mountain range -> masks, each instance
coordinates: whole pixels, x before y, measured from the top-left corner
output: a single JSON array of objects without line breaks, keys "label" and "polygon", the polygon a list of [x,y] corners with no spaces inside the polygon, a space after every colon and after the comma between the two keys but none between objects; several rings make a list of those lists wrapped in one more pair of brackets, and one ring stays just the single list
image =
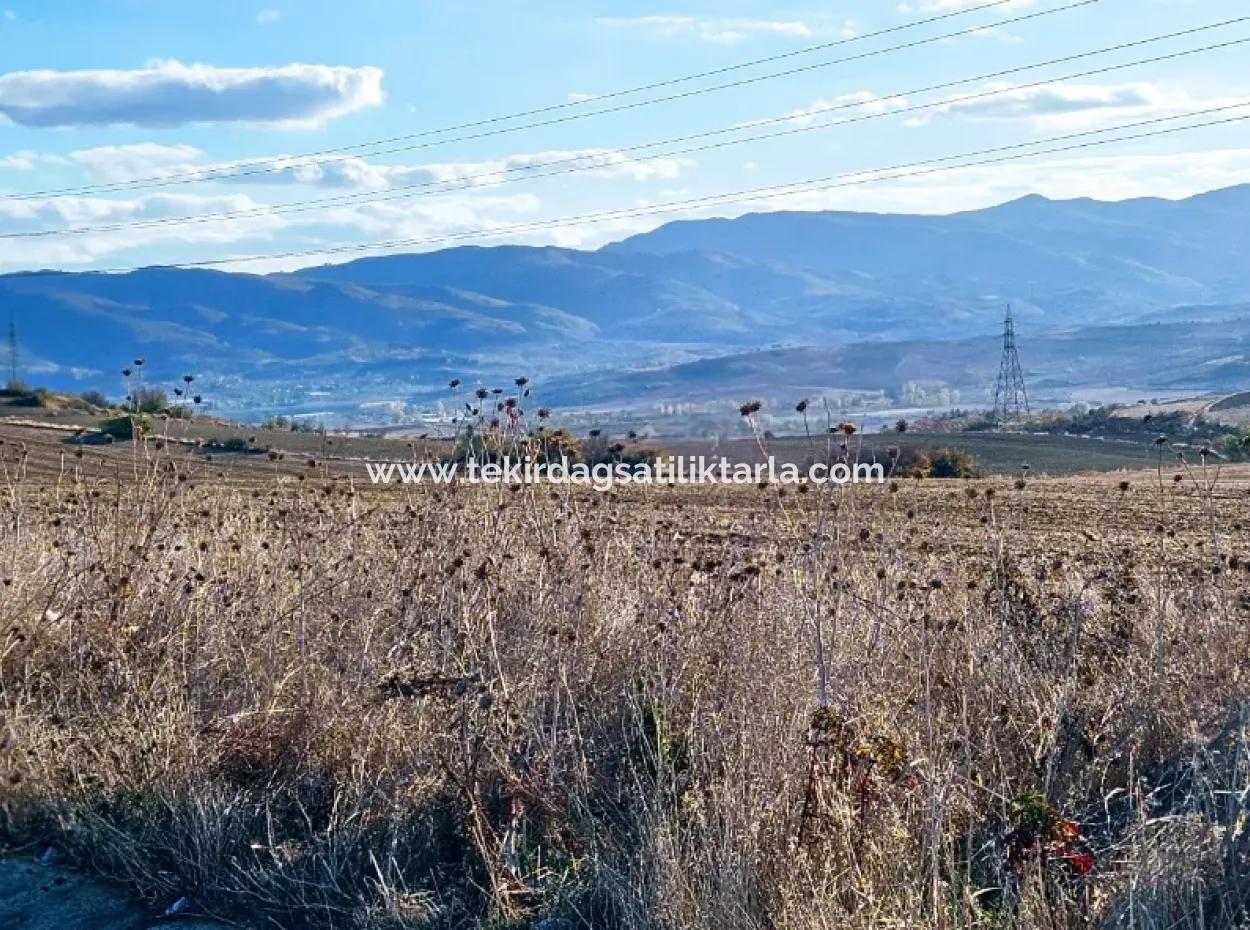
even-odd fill
[{"label": "mountain range", "polygon": [[205,390],[227,405],[299,407],[311,390],[347,406],[378,399],[420,400],[435,396],[449,377],[492,382],[522,374],[547,381],[556,402],[627,405],[633,401],[739,396],[744,387],[873,390],[897,395],[906,382],[979,389],[997,368],[996,334],[1007,303],[1016,311],[1027,373],[1041,391],[1103,385],[1212,389],[1245,386],[1250,305],[1250,184],[1179,200],[1057,201],[1033,195],[991,208],[943,216],[838,212],[780,212],[674,222],[594,251],[522,246],[472,247],[372,258],[269,275],[154,267],[123,274],[37,272],[0,276],[0,311],[13,315],[25,379],[61,388],[120,391],[119,369],[141,355],[153,381],[196,372]]}]

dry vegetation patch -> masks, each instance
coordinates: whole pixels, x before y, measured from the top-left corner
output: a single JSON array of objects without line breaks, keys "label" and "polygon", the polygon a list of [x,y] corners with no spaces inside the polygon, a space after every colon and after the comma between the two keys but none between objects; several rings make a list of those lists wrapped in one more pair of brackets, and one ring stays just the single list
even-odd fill
[{"label": "dry vegetation patch", "polygon": [[159,449],[107,475],[74,461],[33,475],[23,470],[24,449],[8,443],[0,518],[0,706],[0,826],[11,842],[54,842],[78,861],[158,898],[188,895],[203,907],[268,926],[742,928],[1046,926],[1235,927],[1246,919],[1250,610],[1245,477],[1184,468],[1114,480],[923,482],[824,490],[636,488],[604,495],[539,488],[360,489],[321,468],[277,462],[245,484],[218,479],[214,465]]}]

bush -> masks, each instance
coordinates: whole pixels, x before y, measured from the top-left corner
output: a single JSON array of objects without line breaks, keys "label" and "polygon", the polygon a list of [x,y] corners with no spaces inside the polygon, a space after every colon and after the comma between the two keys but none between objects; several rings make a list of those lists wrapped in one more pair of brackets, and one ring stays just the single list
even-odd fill
[{"label": "bush", "polygon": [[108,408],[112,406],[108,398],[98,390],[87,390],[78,396],[84,402],[95,407]]},{"label": "bush", "polygon": [[969,453],[958,449],[944,448],[933,451],[929,457],[930,461],[929,476],[936,478],[978,478],[980,474],[975,458]]},{"label": "bush", "polygon": [[134,412],[150,414],[162,412],[168,407],[168,398],[166,393],[163,389],[152,387],[141,387],[132,392],[128,409]]},{"label": "bush", "polygon": [[651,465],[663,457],[664,452],[659,449],[643,446],[631,446],[601,435],[590,437],[580,443],[582,459],[590,466],[602,464]]},{"label": "bush", "polygon": [[99,428],[102,434],[116,440],[123,441],[132,439],[137,432],[141,438],[151,435],[153,431],[153,424],[150,417],[139,415],[125,415],[108,419],[101,423]]},{"label": "bush", "polygon": [[462,462],[473,459],[479,462],[499,462],[506,458],[516,460],[531,456],[540,464],[550,464],[566,458],[570,463],[584,461],[582,448],[577,439],[565,430],[541,428],[533,433],[521,437],[496,430],[470,431],[460,436],[452,453],[453,460]]},{"label": "bush", "polygon": [[961,449],[928,447],[912,447],[900,450],[895,468],[897,474],[909,477],[956,478],[976,478],[980,473],[975,458],[969,453]]},{"label": "bush", "polygon": [[20,392],[14,392],[10,394],[14,406],[37,408],[46,407],[52,395],[46,388],[39,387],[33,390],[28,390]]},{"label": "bush", "polygon": [[216,444],[218,448],[226,452],[238,453],[247,452],[251,448],[248,442],[245,438],[238,436],[231,436]]},{"label": "bush", "polygon": [[1221,437],[1216,444],[1217,451],[1227,459],[1234,462],[1244,462],[1250,460],[1250,429],[1243,433],[1231,433]]}]

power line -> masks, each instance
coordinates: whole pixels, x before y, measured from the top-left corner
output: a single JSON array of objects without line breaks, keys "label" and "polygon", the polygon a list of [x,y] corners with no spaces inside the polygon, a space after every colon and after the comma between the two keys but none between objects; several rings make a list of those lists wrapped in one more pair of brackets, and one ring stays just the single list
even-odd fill
[{"label": "power line", "polygon": [[[358,206],[453,193],[476,188],[476,182],[497,177],[492,186],[597,170],[605,165],[593,163],[594,155],[583,155],[551,162],[538,167],[547,168],[569,165],[574,167],[507,177],[507,169],[456,179],[457,187],[443,186],[451,182],[434,181],[402,186],[382,194],[370,192],[341,195],[212,214],[204,214],[88,226],[57,230],[40,230],[0,234],[0,239],[26,239],[155,228],[287,215],[336,206]],[[642,163],[833,128],[993,98],[1059,82],[1100,75],[1249,43],[1249,37],[986,91],[828,122],[660,153],[634,160]],[[932,87],[901,91],[877,99],[888,100],[981,81],[1119,50],[1121,45],[963,79]],[[729,127],[613,150],[622,154],[795,120],[793,113],[740,126]],[[861,107],[862,100],[804,111],[804,117]],[[1170,35],[1140,41],[1144,42],[1160,41]],[[1219,107],[1199,113],[1216,112]]]},{"label": "power line", "polygon": [[[530,223],[421,238],[398,239],[367,243],[179,263],[165,266],[137,266],[97,269],[94,273],[125,273],[155,267],[178,268],[211,268],[216,266],[352,253],[439,244],[598,223],[612,220],[684,211],[694,208],[763,201],[800,193],[813,193],[892,180],[903,180],[963,169],[1018,161],[1043,155],[1085,150],[1114,143],[1135,141],[1250,120],[1250,114],[1207,121],[1191,125],[1161,129],[1111,139],[1095,140],[956,164],[944,163],[986,154],[1042,145],[1168,121],[1194,117],[1197,112],[1177,116],[1157,118],[1126,126],[1068,134],[1030,142],[924,160],[901,165],[812,179],[781,185],[731,192],[643,207],[599,212]],[[1249,100],[1226,109],[1250,106]],[[922,171],[903,170],[935,165]],[[40,273],[72,274],[63,271]]]},{"label": "power line", "polygon": [[[588,112],[565,115],[519,125],[491,129],[476,133],[364,153],[374,157],[470,141],[627,111],[749,85],[880,56],[979,33],[988,28],[1021,23],[1095,4],[1102,0],[1077,0],[1067,5],[1009,18],[989,25],[983,25],[858,54],[644,100],[630,102]],[[535,113],[551,112],[580,102],[570,102],[519,114],[494,118],[442,129],[430,130],[301,155],[283,156],[227,169],[217,168],[101,184],[10,194],[0,198],[6,200],[23,200],[60,196],[116,192],[262,175],[297,167],[347,161],[363,153],[344,155],[340,153],[433,136],[465,128],[490,125]],[[902,27],[842,40],[817,47],[822,49],[895,31]],[[636,90],[628,90],[598,97],[584,103],[623,96]],[[906,25],[910,28],[947,18],[955,14],[945,15]],[[998,2],[956,13],[964,13],[1004,4]],[[775,56],[740,66],[746,67],[785,56]],[[681,78],[669,83],[680,83],[694,78]],[[732,66],[724,70],[736,70],[739,66]]]}]

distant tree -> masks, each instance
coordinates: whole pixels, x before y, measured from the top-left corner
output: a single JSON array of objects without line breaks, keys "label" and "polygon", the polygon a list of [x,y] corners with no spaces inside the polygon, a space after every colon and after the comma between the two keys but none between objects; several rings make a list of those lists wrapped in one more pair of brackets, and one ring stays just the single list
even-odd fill
[{"label": "distant tree", "polygon": [[97,390],[88,390],[79,395],[81,400],[94,407],[107,408],[111,407],[111,403],[107,397],[101,392]]},{"label": "distant tree", "polygon": [[934,451],[930,458],[929,476],[936,478],[977,478],[980,473],[975,458],[969,453],[961,449],[943,448]]},{"label": "distant tree", "polygon": [[166,392],[161,388],[139,386],[132,393],[129,408],[132,412],[150,414],[162,412],[168,408],[169,404]]},{"label": "distant tree", "polygon": [[964,450],[953,448],[921,447],[904,447],[898,451],[895,470],[898,475],[910,477],[926,477],[946,479],[953,478],[976,478],[980,473],[975,458]]}]

